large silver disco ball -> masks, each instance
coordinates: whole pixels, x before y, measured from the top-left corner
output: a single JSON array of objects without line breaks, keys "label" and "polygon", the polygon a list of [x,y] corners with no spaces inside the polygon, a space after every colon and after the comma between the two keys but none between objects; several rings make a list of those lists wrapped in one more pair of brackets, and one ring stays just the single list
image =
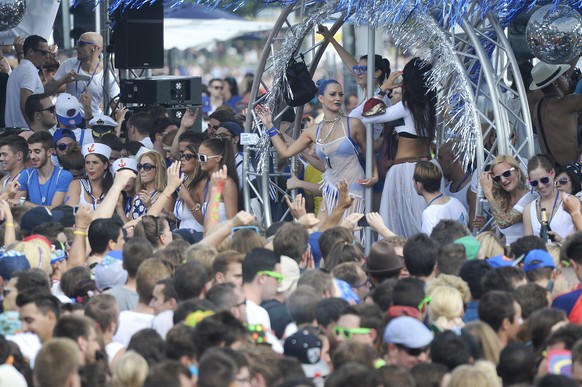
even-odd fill
[{"label": "large silver disco ball", "polygon": [[26,10],[26,0],[0,0],[0,31],[4,31],[9,30],[17,26],[22,20],[25,14]]},{"label": "large silver disco ball", "polygon": [[542,7],[535,12],[531,17],[527,25],[526,32],[527,43],[532,53],[539,59],[547,63],[555,64],[568,63],[573,59],[578,57],[582,50],[582,16],[575,10],[567,6],[550,4]]}]

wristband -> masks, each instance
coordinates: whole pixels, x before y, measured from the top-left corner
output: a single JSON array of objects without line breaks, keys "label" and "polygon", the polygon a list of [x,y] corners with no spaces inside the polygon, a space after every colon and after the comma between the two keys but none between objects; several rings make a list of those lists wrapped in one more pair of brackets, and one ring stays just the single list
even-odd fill
[{"label": "wristband", "polygon": [[386,96],[387,92],[385,91],[380,90],[382,91],[378,92],[378,96],[379,95],[383,97]]},{"label": "wristband", "polygon": [[73,233],[73,235],[79,235],[85,237],[89,235],[86,232],[80,231],[75,230]]},{"label": "wristband", "polygon": [[5,223],[5,227],[14,227],[14,223]]},{"label": "wristband", "polygon": [[277,135],[279,132],[277,128],[273,126],[273,127],[269,129],[266,131],[269,135],[271,138]]}]

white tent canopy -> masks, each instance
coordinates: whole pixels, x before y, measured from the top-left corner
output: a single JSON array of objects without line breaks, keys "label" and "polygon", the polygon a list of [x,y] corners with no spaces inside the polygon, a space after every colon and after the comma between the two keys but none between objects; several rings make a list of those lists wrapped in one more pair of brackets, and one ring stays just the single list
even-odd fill
[{"label": "white tent canopy", "polygon": [[164,21],[164,49],[178,48],[182,50],[190,48],[197,48],[206,46],[216,41],[223,41],[231,39],[249,32],[263,31],[272,29],[273,24],[265,22],[256,22],[244,20],[222,19],[212,19],[208,20],[198,19],[165,18]]}]

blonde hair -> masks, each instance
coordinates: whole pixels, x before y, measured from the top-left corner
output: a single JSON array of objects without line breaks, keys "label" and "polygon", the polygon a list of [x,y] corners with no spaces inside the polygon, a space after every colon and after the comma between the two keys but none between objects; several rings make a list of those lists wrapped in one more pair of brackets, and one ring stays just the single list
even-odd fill
[{"label": "blonde hair", "polygon": [[461,294],[456,288],[449,286],[436,286],[430,294],[431,298],[429,306],[429,311],[430,320],[438,327],[445,330],[455,327],[461,327],[464,325],[461,318],[464,310],[464,306]]},{"label": "blonde hair", "polygon": [[186,261],[195,261],[201,264],[206,270],[207,278],[212,279],[213,277],[213,271],[212,266],[215,259],[218,254],[217,248],[207,245],[201,243],[197,243],[189,247],[186,251]]},{"label": "blonde hair", "polygon": [[143,357],[133,350],[129,350],[120,357],[113,371],[113,377],[117,386],[124,387],[141,387],[144,383],[147,377],[149,371],[149,367],[147,361]]},{"label": "blonde hair", "polygon": [[439,276],[429,282],[428,283],[427,295],[431,295],[432,290],[440,286],[449,286],[454,288],[458,290],[462,297],[463,302],[466,303],[470,302],[472,298],[468,284],[464,280],[459,277],[455,275],[447,274],[439,274]]},{"label": "blonde hair", "polygon": [[477,234],[476,238],[479,242],[481,246],[481,251],[484,255],[484,256],[489,258],[494,257],[498,255],[505,254],[505,249],[503,244],[499,238],[493,233],[488,231]]},{"label": "blonde hair", "polygon": [[489,361],[496,365],[499,365],[499,358],[502,348],[497,335],[489,325],[481,321],[475,321],[468,323],[465,327],[466,331],[477,340],[483,352],[484,359]]},{"label": "blonde hair", "polygon": [[553,243],[547,243],[546,246],[546,250],[552,257],[555,265],[558,269],[561,265],[560,264],[560,254],[561,250],[559,246],[557,244]]},{"label": "blonde hair", "polygon": [[[459,366],[453,370],[449,383],[446,387],[463,387],[467,386],[476,387],[501,387],[501,384],[497,375],[494,371],[494,365],[478,364],[479,363],[490,363],[488,362],[479,361],[474,365],[463,365]],[[493,371],[490,370],[492,366]]]},{"label": "blonde hair", "polygon": [[[164,160],[162,155],[155,151],[150,151],[141,155],[138,160],[138,163],[140,163],[144,157],[148,157],[154,161],[156,171],[154,180],[155,190],[161,193],[167,185],[167,168]],[[143,187],[141,181],[141,175],[138,173],[136,180],[136,192],[140,192]]]},{"label": "blonde hair", "polygon": [[[511,168],[515,168],[515,172],[518,177],[519,187],[525,187],[526,177],[521,168],[517,160],[511,156],[507,155],[500,155],[495,158],[491,164],[490,172],[499,164],[504,163],[508,164]],[[501,205],[501,207],[504,211],[508,211],[509,209],[511,198],[510,193],[506,191],[502,188],[500,184],[493,182],[493,186],[492,190],[493,196]]]}]

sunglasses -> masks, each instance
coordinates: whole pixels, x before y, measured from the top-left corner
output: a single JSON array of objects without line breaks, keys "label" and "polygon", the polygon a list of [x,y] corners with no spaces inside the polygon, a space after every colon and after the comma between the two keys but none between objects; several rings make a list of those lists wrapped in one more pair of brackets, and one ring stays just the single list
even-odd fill
[{"label": "sunglasses", "polygon": [[187,161],[191,161],[192,159],[197,157],[197,155],[193,154],[180,153],[180,159],[183,159]]},{"label": "sunglasses", "polygon": [[371,332],[371,328],[345,328],[337,326],[336,325],[333,329],[334,335],[338,338],[343,338],[346,340],[351,340],[355,334],[368,334]]},{"label": "sunglasses", "polygon": [[561,185],[559,186],[565,185],[572,180],[568,179],[569,178],[562,178],[556,181],[556,185]]},{"label": "sunglasses", "polygon": [[260,235],[260,231],[258,227],[256,226],[240,226],[232,228],[230,236],[231,240],[233,238],[235,233],[238,231],[247,229],[255,231],[258,235]]},{"label": "sunglasses", "polygon": [[63,143],[56,145],[56,148],[60,151],[66,151],[69,146],[74,143],[70,142],[72,143],[66,143],[68,144]]},{"label": "sunglasses", "polygon": [[430,304],[431,300],[431,296],[427,296],[422,300],[421,301],[418,306],[418,310],[422,310],[422,308],[426,305],[428,306]]},{"label": "sunglasses", "polygon": [[38,110],[38,112],[40,112],[47,111],[51,113],[55,113],[56,108],[53,104],[53,106],[47,107],[48,108]]},{"label": "sunglasses", "polygon": [[515,169],[515,167],[513,167],[505,171],[498,175],[493,176],[493,181],[497,183],[499,183],[500,182],[502,177],[507,179],[508,178],[512,175],[511,174]]},{"label": "sunglasses", "polygon": [[413,357],[417,357],[421,355],[423,353],[427,353],[429,350],[429,346],[417,348],[409,348],[402,345],[396,344],[396,348],[397,347],[405,351],[409,355]]},{"label": "sunglasses", "polygon": [[275,279],[280,283],[283,281],[284,277],[283,275],[275,272],[266,270],[267,271],[260,271],[256,274],[259,275],[264,275]]},{"label": "sunglasses", "polygon": [[146,171],[147,172],[151,171],[152,169],[156,168],[156,166],[152,164],[148,163],[144,163],[144,164],[139,163],[138,165],[137,163],[137,170],[139,171],[142,169]]},{"label": "sunglasses", "polygon": [[35,48],[32,48],[33,51],[38,52],[43,54],[43,56],[47,56],[49,55],[49,51]]},{"label": "sunglasses", "polygon": [[550,176],[553,174],[551,173],[550,172],[549,176],[544,177],[538,180],[529,180],[530,185],[533,187],[537,187],[539,184],[540,183],[545,185],[549,183],[550,179]]},{"label": "sunglasses", "polygon": [[220,155],[214,155],[210,156],[203,154],[198,154],[198,161],[201,163],[205,163],[209,161],[211,159],[221,157]]},{"label": "sunglasses", "polygon": [[81,40],[77,40],[76,45],[76,46],[81,47],[89,45],[93,45],[96,43]]},{"label": "sunglasses", "polygon": [[357,65],[352,67],[352,72],[357,75],[361,75],[367,72],[367,66],[357,66]]}]

